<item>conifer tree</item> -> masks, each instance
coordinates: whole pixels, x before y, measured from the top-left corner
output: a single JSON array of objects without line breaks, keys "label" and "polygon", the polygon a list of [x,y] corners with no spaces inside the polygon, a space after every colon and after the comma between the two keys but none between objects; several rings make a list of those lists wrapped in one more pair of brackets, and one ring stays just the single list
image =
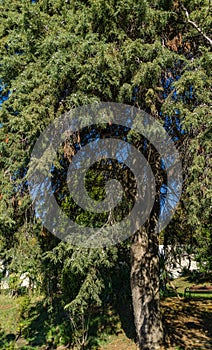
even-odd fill
[{"label": "conifer tree", "polygon": [[[154,1],[114,0],[66,1],[59,0],[19,1],[11,1],[1,0],[0,5],[0,77],[4,88],[2,94],[10,96],[3,104],[0,114],[1,159],[0,182],[0,232],[2,253],[8,247],[21,247],[21,242],[33,240],[38,252],[47,252],[48,260],[55,263],[55,271],[51,270],[52,276],[56,276],[59,261],[68,262],[63,267],[64,275],[80,275],[82,283],[66,302],[67,308],[71,305],[75,307],[85,299],[85,309],[92,299],[99,304],[99,294],[103,287],[99,263],[106,267],[112,267],[116,258],[116,247],[110,252],[83,252],[75,248],[66,246],[67,252],[75,257],[75,268],[60,255],[64,247],[37,223],[27,186],[26,175],[32,149],[39,135],[51,121],[65,112],[76,107],[100,101],[125,103],[133,105],[146,111],[165,124],[167,120],[170,134],[179,146],[184,164],[184,185],[183,202],[186,208],[186,215],[195,235],[203,242],[205,236],[211,245],[209,230],[210,192],[209,188],[210,160],[208,156],[210,141],[210,98],[209,89],[211,85],[210,68],[210,57],[211,40],[208,33],[211,24],[210,1],[205,0],[185,1]],[[150,220],[143,228],[132,237],[131,248],[131,284],[136,332],[140,349],[158,349],[163,339],[163,334],[159,304],[158,237],[153,232],[154,222]],[[207,261],[207,247],[201,246]],[[154,166],[157,173],[160,171],[158,160]],[[54,293],[57,288],[57,282],[54,286],[48,283]],[[53,256],[56,248],[58,260]],[[180,123],[184,129],[177,127]]]}]

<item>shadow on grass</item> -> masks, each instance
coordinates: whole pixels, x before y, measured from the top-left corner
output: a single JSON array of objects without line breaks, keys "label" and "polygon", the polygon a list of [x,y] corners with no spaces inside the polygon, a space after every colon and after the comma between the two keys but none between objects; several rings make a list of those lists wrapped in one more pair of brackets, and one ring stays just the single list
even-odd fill
[{"label": "shadow on grass", "polygon": [[43,301],[39,301],[34,305],[28,308],[27,313],[23,319],[22,324],[22,336],[28,341],[29,345],[34,347],[38,346],[47,345],[52,348],[56,347],[56,346],[61,340],[68,343],[71,332],[70,325],[67,321],[66,315],[61,305],[60,300],[55,300],[53,305],[49,305]]},{"label": "shadow on grass", "polygon": [[46,335],[48,327],[47,328],[48,322],[48,314],[47,310],[44,306],[42,301],[40,301],[36,303],[36,304],[29,308],[27,318],[23,320],[22,325],[23,323],[23,328],[22,333],[32,346],[40,346],[46,343]]},{"label": "shadow on grass", "polygon": [[128,338],[134,341],[136,341],[136,333],[134,324],[133,307],[132,309],[131,297],[128,299],[129,300],[124,302],[122,301],[114,305],[114,307],[116,311],[119,316],[121,323],[121,327]]},{"label": "shadow on grass", "polygon": [[176,298],[171,298],[163,301],[163,321],[165,332],[167,346],[177,346],[183,349],[194,349],[199,346],[200,349],[212,349],[212,306],[211,301],[204,298],[201,298],[189,300],[180,300]]},{"label": "shadow on grass", "polygon": [[118,325],[119,319],[117,314],[114,310],[110,305],[106,305],[102,308],[97,308],[90,313],[90,318],[88,336],[88,340],[87,344],[86,349],[98,349],[101,344],[107,341],[109,335],[116,335],[120,332],[119,323]]},{"label": "shadow on grass", "polygon": [[126,256],[128,263],[120,265],[116,271],[114,271],[114,275],[112,281],[113,297],[112,306],[115,311],[119,317],[121,324],[121,328],[124,332],[128,339],[136,341],[136,333],[134,324],[134,320],[131,291],[130,278],[131,269],[130,264],[130,252],[124,250],[121,254],[120,261],[126,261]]},{"label": "shadow on grass", "polygon": [[[44,345],[48,345],[52,349],[56,348],[57,346],[61,344],[61,338],[64,345],[68,345],[73,344],[73,332],[69,318],[61,305],[60,300],[55,300],[51,312],[49,311],[49,307],[42,301],[37,302],[35,305],[30,307],[26,315],[26,319],[24,320],[22,334],[28,342],[30,346],[41,347]],[[102,342],[106,342],[109,335],[117,335],[120,331],[120,318],[115,309],[109,305],[105,305],[105,307],[99,308],[91,308],[85,318],[89,315],[89,322],[88,339],[86,343],[86,349],[98,349]]]},{"label": "shadow on grass", "polygon": [[197,271],[196,270],[192,271],[185,270],[182,276],[186,278],[186,279],[189,283],[200,284],[208,283],[212,283],[212,274],[210,273],[211,274],[204,273]]},{"label": "shadow on grass", "polygon": [[10,345],[14,344],[16,336],[14,335],[16,334],[10,333],[6,335],[3,331],[0,330],[0,349],[5,349],[9,347]]}]

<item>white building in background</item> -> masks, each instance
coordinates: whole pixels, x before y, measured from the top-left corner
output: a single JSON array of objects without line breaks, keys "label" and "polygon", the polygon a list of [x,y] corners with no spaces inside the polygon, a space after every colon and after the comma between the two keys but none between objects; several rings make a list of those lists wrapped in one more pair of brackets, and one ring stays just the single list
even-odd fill
[{"label": "white building in background", "polygon": [[28,273],[24,273],[20,275],[20,287],[24,287],[28,288],[30,284],[30,282],[29,278]]},{"label": "white building in background", "polygon": [[[183,248],[184,247],[179,247],[177,248],[183,250],[181,254],[177,253],[173,255],[172,249],[171,246],[167,246],[165,250],[164,245],[159,245],[159,255],[164,257],[166,261],[165,263],[166,265],[167,271],[171,274],[173,278],[177,278],[182,274],[183,270],[184,269],[188,269],[191,271],[198,270],[197,262],[194,260],[194,256],[188,254]],[[9,289],[9,272],[7,269],[5,275],[0,281],[0,290],[4,290]],[[28,288],[30,282],[28,273],[24,273],[19,276],[20,282],[19,286]],[[4,271],[4,266],[2,261],[0,261],[0,273]]]},{"label": "white building in background", "polygon": [[[9,275],[9,271],[6,270],[5,278],[4,276],[1,280],[0,278],[0,290],[5,290],[9,288],[8,281]],[[3,261],[0,260],[0,273],[2,273],[3,272],[5,268],[4,269]]]},{"label": "white building in background", "polygon": [[171,274],[173,278],[178,278],[182,273],[184,269],[188,269],[190,271],[198,270],[198,266],[196,261],[194,260],[194,256],[187,253],[183,248],[183,246],[177,248],[182,251],[179,253],[174,252],[174,254],[171,246],[164,247],[164,245],[159,245],[159,255],[164,257],[166,262],[165,262],[167,270]]},{"label": "white building in background", "polygon": [[[1,280],[0,278],[0,290],[4,290],[9,289],[9,272],[10,271],[6,270],[5,275]],[[25,287],[28,288],[29,286],[29,277],[27,273],[24,273],[20,275],[19,280],[20,278],[20,282],[19,286],[21,287]],[[2,261],[0,261],[0,273],[4,271],[5,269],[5,268]]]}]

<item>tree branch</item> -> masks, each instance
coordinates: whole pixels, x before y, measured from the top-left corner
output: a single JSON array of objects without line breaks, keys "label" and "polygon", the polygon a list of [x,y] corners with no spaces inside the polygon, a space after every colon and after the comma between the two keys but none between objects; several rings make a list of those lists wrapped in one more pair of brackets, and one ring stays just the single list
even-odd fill
[{"label": "tree branch", "polygon": [[182,3],[181,6],[183,10],[185,13],[187,20],[187,22],[193,26],[207,41],[210,45],[211,47],[212,45],[212,41],[202,30],[195,22],[191,20],[189,15],[188,11]]}]

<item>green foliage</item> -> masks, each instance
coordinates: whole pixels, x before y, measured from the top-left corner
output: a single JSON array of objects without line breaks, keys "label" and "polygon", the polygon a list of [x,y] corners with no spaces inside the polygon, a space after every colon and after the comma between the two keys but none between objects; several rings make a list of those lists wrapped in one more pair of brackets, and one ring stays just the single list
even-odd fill
[{"label": "green foliage", "polygon": [[[191,246],[200,264],[201,268],[209,272],[212,268],[210,256],[211,244],[210,226],[211,204],[211,161],[209,156],[210,152],[211,136],[211,94],[210,87],[212,82],[210,66],[211,66],[211,56],[208,43],[204,39],[194,28],[190,27],[191,30],[187,31],[184,37],[191,43],[193,39],[193,48],[188,60],[184,61],[182,71],[177,81],[173,84],[176,92],[174,99],[172,91],[163,104],[162,111],[171,117],[179,116],[185,132],[184,135],[180,135],[181,143],[179,147],[181,151],[184,170],[184,189],[182,197],[182,206],[176,217],[177,221],[167,228],[167,232],[174,227],[174,229],[180,236],[181,243]],[[187,9],[192,20],[201,27],[202,32],[207,33],[210,25],[211,18],[209,14],[210,10],[207,1],[186,2],[186,0],[184,5]],[[182,237],[182,231],[188,233]],[[197,41],[199,46],[194,46]],[[176,240],[172,236],[171,241]],[[199,18],[203,17],[205,21]]]},{"label": "green foliage", "polygon": [[201,271],[206,272],[211,272],[212,266],[212,258],[211,254],[212,244],[212,234],[211,225],[206,226],[208,227],[202,227],[201,230],[197,236],[197,240],[196,259],[199,263]]},{"label": "green foliage", "polygon": [[[211,64],[210,45],[202,33],[208,33],[211,25],[208,0],[172,1],[96,0],[84,1],[40,0],[35,2],[0,1],[0,77],[4,85],[4,93],[10,91],[9,98],[4,104],[0,112],[0,155],[0,256],[14,274],[14,285],[19,274],[27,272],[39,290],[45,293],[48,310],[47,321],[57,307],[54,302],[61,295],[61,309],[69,319],[76,342],[88,341],[89,314],[101,305],[115,299],[114,294],[119,291],[123,294],[123,298],[129,298],[129,250],[128,243],[109,249],[85,250],[60,242],[44,229],[35,215],[27,187],[26,174],[32,149],[38,136],[54,118],[75,107],[100,101],[110,101],[132,104],[152,114],[163,122],[168,115],[172,121],[179,117],[185,133],[180,132],[172,122],[174,136],[182,156],[185,183],[182,200],[173,225],[173,234],[182,242],[184,238],[189,245],[193,242],[201,267],[211,271],[211,239],[209,221],[211,205],[210,173],[211,161],[209,157],[211,119],[210,108]],[[69,328],[64,320],[58,325],[51,320],[51,330],[44,327],[45,334],[44,339],[65,343],[69,341],[65,330]],[[102,177],[91,172],[88,186],[95,181],[97,186],[91,186],[91,197],[101,200],[105,190],[100,190]],[[86,225],[93,218],[87,214],[77,213],[77,221]],[[65,212],[76,209],[67,197],[61,205]],[[162,83],[162,77],[174,79],[173,88],[165,89]],[[181,3],[187,8],[191,20],[201,28],[200,32],[188,21]],[[98,224],[104,223],[105,217],[101,217]],[[25,330],[30,332],[29,325],[25,325]],[[41,306],[40,313],[44,312]]]}]

